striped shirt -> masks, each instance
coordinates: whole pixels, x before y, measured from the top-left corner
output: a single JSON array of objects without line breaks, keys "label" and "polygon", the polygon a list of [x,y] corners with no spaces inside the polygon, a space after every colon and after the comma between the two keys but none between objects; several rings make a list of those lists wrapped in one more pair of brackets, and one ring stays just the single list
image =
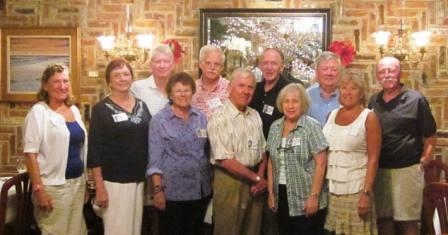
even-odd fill
[{"label": "striped shirt", "polygon": [[[323,133],[319,123],[314,119],[306,115],[302,115],[297,122],[296,128],[291,131],[287,137],[286,143],[286,147],[281,147],[283,127],[284,125],[284,117],[277,120],[272,124],[269,132],[266,150],[268,152],[272,162],[274,185],[274,192],[278,200],[278,180],[280,172],[280,157],[284,155],[285,167],[285,173],[289,214],[291,216],[300,216],[305,214],[304,206],[306,201],[310,195],[315,168],[314,155],[328,148],[328,144]],[[319,207],[321,209],[327,206],[328,189],[326,184],[324,183],[320,192]]]},{"label": "striped shirt", "polygon": [[263,135],[261,119],[257,111],[249,107],[248,106],[244,112],[239,111],[230,100],[227,100],[222,107],[217,110],[212,116],[207,126],[208,134],[212,151],[211,158],[211,163],[215,164],[217,160],[221,160],[234,158],[242,164],[246,166],[254,166],[261,162],[266,143]]}]

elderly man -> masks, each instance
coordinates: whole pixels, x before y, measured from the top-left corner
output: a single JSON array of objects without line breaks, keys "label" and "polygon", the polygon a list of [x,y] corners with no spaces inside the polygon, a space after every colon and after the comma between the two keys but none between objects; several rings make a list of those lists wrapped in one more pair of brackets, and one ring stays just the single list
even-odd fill
[{"label": "elderly man", "polygon": [[200,49],[199,56],[199,67],[202,73],[200,78],[196,82],[196,92],[193,97],[192,104],[194,106],[206,114],[208,120],[211,116],[211,115],[217,108],[221,106],[228,96],[228,91],[227,89],[229,81],[220,76],[224,66],[225,56],[219,47],[212,45],[205,45]]},{"label": "elderly man", "polygon": [[307,88],[307,92],[310,97],[311,101],[311,105],[307,113],[310,116],[314,118],[320,122],[323,128],[325,124],[329,113],[340,106],[339,99],[339,93],[337,85],[339,80],[340,74],[342,68],[339,56],[333,52],[325,51],[319,56],[317,60],[316,73],[316,77],[317,83]]},{"label": "elderly man", "polygon": [[168,79],[172,72],[174,68],[174,57],[171,49],[168,45],[162,44],[157,46],[151,50],[150,59],[150,66],[152,74],[149,78],[138,80],[134,82],[131,87],[131,91],[133,95],[139,98],[145,102],[148,107],[151,114],[153,116],[165,106],[168,102],[167,95],[165,89]]},{"label": "elderly man", "polygon": [[258,113],[248,105],[253,96],[255,85],[255,78],[251,71],[244,69],[236,69],[232,74],[228,89],[230,98],[212,116],[208,124],[208,133],[212,150],[211,163],[215,165],[214,176],[214,197],[213,201],[214,213],[214,235],[259,235],[264,197],[260,193],[266,190],[267,183],[264,176],[267,162],[264,151],[266,142],[263,136],[261,119]]},{"label": "elderly man", "polygon": [[[271,125],[276,119],[278,119],[283,116],[278,110],[276,106],[276,99],[281,89],[292,81],[281,75],[284,67],[284,55],[278,48],[266,48],[259,58],[259,67],[262,73],[262,81],[256,84],[254,96],[249,106],[258,111],[263,123],[263,132],[266,139]],[[300,83],[300,80],[296,81]]]},{"label": "elderly man", "polygon": [[417,91],[405,88],[400,81],[401,69],[399,60],[393,57],[384,57],[378,63],[376,69],[376,77],[383,90],[372,96],[368,107],[373,109],[379,118],[382,130],[382,145],[374,192],[378,221],[378,232],[385,235],[394,234],[418,234],[418,222],[421,218],[422,196],[424,182],[422,166],[432,159],[432,155],[436,142],[436,124],[427,101],[423,95]]}]

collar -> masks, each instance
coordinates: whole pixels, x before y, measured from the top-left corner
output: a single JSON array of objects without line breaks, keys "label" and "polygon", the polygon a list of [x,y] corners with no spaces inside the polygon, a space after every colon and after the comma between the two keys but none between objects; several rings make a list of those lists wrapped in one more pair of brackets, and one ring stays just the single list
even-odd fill
[{"label": "collar", "polygon": [[[288,84],[285,78],[281,75],[280,75],[274,86],[268,91],[264,93],[276,92],[280,91],[282,88]],[[260,83],[262,88],[264,89],[264,86],[266,82],[264,77]]]},{"label": "collar", "polygon": [[[407,96],[404,94],[406,94],[408,90],[409,89],[405,87],[403,83],[400,83],[400,91],[398,95],[388,102],[389,103],[395,100],[405,101],[403,100],[405,100]],[[377,102],[380,102],[385,103],[384,99],[383,101],[384,90],[381,90],[376,98]]]},{"label": "collar", "polygon": [[241,111],[238,109],[236,107],[230,100],[231,99],[229,99],[225,101],[227,106],[229,107],[229,114],[234,117],[239,116],[237,115],[242,115],[247,116],[251,115],[252,111],[250,107],[248,105],[245,110],[246,111]]},{"label": "collar", "polygon": [[[209,92],[213,92],[218,90],[222,85],[222,79],[225,79],[221,76],[220,76],[217,83],[216,87],[211,91]],[[201,75],[200,79],[197,80],[197,86],[200,87],[201,90],[205,90],[203,84],[203,79]]]}]

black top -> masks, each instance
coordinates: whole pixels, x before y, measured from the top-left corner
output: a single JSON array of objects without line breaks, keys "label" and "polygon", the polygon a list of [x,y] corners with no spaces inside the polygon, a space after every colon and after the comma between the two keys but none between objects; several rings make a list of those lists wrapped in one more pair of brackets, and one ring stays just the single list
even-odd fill
[{"label": "black top", "polygon": [[401,168],[410,166],[419,163],[423,150],[423,138],[435,135],[437,130],[436,124],[434,118],[431,113],[430,107],[427,101],[423,95],[417,91],[403,88],[399,95],[387,103],[382,99],[383,95],[383,91],[372,96],[369,102],[369,108],[373,109],[378,116],[382,129],[382,145],[379,162],[379,167],[384,168]]},{"label": "black top", "polygon": [[136,103],[131,113],[127,112],[117,105],[107,97],[98,103],[93,107],[89,131],[87,164],[88,168],[101,167],[104,180],[120,183],[139,182],[144,181],[148,158],[148,129],[151,116],[147,107],[142,100],[136,99]]},{"label": "black top", "polygon": [[262,120],[263,126],[263,131],[265,139],[267,139],[270,127],[273,122],[283,116],[279,111],[276,106],[276,100],[279,93],[281,89],[293,81],[292,81],[281,76],[277,82],[272,89],[267,92],[266,93],[264,89],[265,81],[264,79],[256,84],[254,95],[249,106],[253,108],[258,111]]}]

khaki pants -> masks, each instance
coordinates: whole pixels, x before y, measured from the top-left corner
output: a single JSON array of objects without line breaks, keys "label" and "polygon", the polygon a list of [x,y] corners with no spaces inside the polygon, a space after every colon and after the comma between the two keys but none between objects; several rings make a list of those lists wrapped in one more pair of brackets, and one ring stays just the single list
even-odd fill
[{"label": "khaki pants", "polygon": [[260,230],[264,197],[262,195],[252,196],[250,192],[250,184],[232,176],[220,168],[215,168],[214,181],[213,209],[214,229],[214,235],[260,235]]},{"label": "khaki pants", "polygon": [[34,196],[32,197],[34,206],[34,212],[37,223],[43,235],[58,235],[62,234],[71,235],[83,235],[87,234],[87,231],[83,214],[83,209],[85,193],[85,177],[82,176],[77,178],[66,180],[65,185],[51,186],[45,186],[45,190],[52,200],[53,205],[53,209],[50,213],[40,210],[37,206],[36,200]]}]

